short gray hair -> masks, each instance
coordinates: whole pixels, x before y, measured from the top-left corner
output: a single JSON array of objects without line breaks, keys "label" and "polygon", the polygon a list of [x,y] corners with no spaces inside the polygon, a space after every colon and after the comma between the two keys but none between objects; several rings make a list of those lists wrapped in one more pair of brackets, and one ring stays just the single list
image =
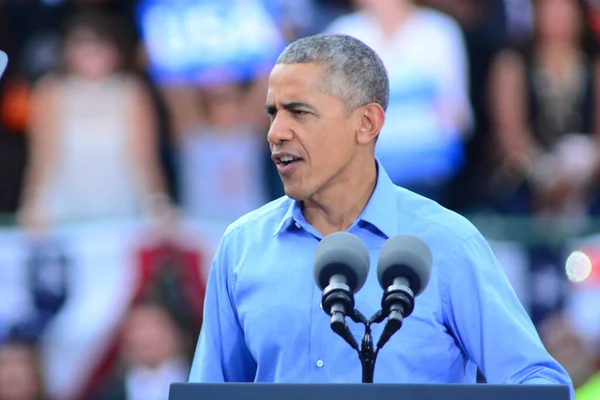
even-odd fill
[{"label": "short gray hair", "polygon": [[324,75],[324,90],[329,94],[339,99],[345,103],[347,108],[354,109],[365,104],[377,103],[386,111],[389,100],[389,78],[383,62],[374,50],[361,41],[351,36],[339,34],[318,34],[296,40],[287,47],[277,59],[276,64],[314,63],[324,65],[326,69]]}]

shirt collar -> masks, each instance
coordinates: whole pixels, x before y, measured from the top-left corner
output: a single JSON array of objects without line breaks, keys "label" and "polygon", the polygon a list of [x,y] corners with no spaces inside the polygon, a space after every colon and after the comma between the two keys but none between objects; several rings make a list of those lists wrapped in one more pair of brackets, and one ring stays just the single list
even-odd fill
[{"label": "shirt collar", "polygon": [[[377,181],[375,189],[362,213],[358,219],[358,223],[368,223],[377,229],[388,238],[398,234],[398,209],[396,187],[378,160],[376,160],[377,166]],[[289,205],[281,221],[276,227],[273,236],[277,235],[283,231],[287,231],[295,227],[298,228],[306,223],[301,210],[301,202],[292,200]]]}]

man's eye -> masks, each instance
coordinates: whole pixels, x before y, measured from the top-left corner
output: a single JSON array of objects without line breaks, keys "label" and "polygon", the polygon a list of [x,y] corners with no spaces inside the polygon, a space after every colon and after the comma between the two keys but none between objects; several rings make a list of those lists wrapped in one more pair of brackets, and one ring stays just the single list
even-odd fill
[{"label": "man's eye", "polygon": [[297,116],[300,116],[310,114],[306,111],[300,110],[292,110],[291,113]]}]

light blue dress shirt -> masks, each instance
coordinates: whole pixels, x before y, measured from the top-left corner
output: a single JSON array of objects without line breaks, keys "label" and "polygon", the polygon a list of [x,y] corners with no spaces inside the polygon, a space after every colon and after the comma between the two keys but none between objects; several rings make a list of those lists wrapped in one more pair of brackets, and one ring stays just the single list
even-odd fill
[{"label": "light blue dress shirt", "polygon": [[[379,163],[376,189],[364,210],[348,230],[363,240],[370,251],[371,267],[366,284],[356,296],[356,308],[368,318],[380,308],[382,293],[376,274],[378,254],[386,239],[397,234],[413,234],[423,239],[431,249],[433,257],[432,275],[428,287],[416,300],[415,308],[402,327],[379,352],[375,368],[374,383],[475,383],[478,365],[490,383],[572,384],[566,372],[545,350],[530,320],[486,241],[474,226],[464,218],[423,197],[394,185]],[[244,216],[228,227],[218,248],[207,283],[204,320],[190,376],[190,382],[278,382],[361,383],[361,365],[355,351],[330,329],[330,319],[320,307],[322,293],[313,281],[313,257],[321,236],[304,218],[298,202],[284,197]],[[364,332],[364,326],[347,319],[359,344]],[[384,323],[373,326],[373,340],[378,341]]]}]

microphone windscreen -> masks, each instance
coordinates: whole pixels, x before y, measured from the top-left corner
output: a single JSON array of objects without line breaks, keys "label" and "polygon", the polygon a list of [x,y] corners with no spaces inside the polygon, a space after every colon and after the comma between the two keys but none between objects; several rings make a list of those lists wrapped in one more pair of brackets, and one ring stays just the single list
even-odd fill
[{"label": "microphone windscreen", "polygon": [[416,296],[422,293],[425,289],[429,281],[430,277],[432,262],[432,255],[430,250],[426,243],[421,239],[412,235],[398,235],[388,239],[382,247],[379,258],[377,271],[379,283],[384,290],[389,286],[393,284],[393,280],[398,277],[403,277],[408,279],[410,283],[410,288]]},{"label": "microphone windscreen", "polygon": [[368,250],[365,244],[356,236],[347,232],[337,232],[327,236],[321,240],[317,247],[315,255],[313,272],[315,281],[318,287],[322,290],[329,285],[330,278],[335,275],[339,274],[345,276],[349,287],[355,293],[359,291],[365,283],[368,273],[370,265],[370,259]]}]

